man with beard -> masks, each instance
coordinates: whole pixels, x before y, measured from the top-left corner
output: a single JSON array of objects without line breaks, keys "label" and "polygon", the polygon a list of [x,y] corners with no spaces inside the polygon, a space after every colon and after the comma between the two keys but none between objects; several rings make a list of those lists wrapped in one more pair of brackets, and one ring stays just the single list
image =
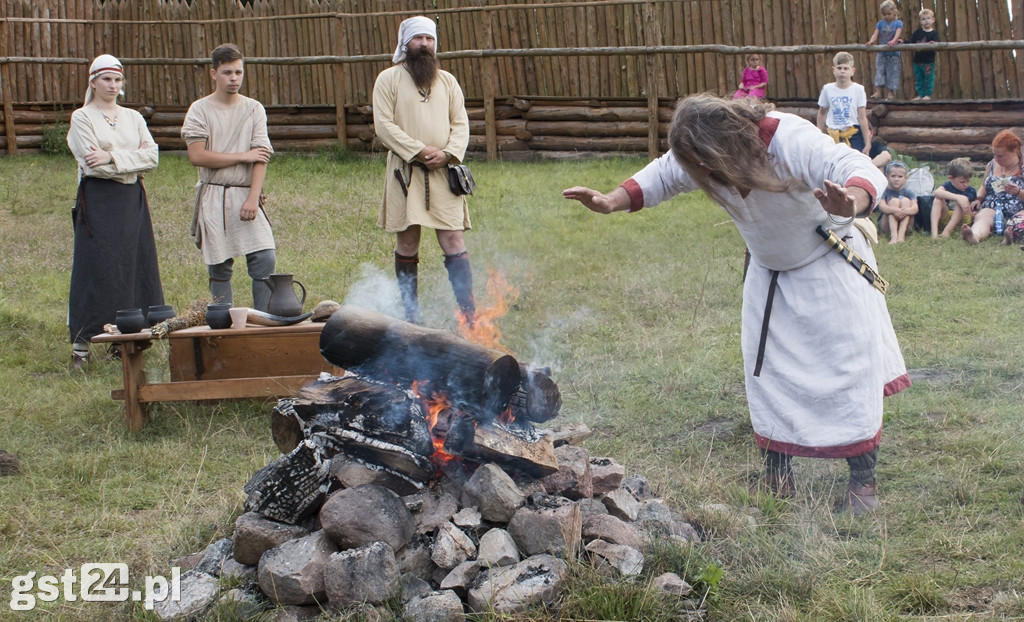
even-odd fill
[{"label": "man with beard", "polygon": [[411,322],[420,323],[417,285],[418,277],[418,253],[422,226],[433,228],[444,255],[444,263],[463,321],[471,325],[475,320],[475,303],[472,285],[472,273],[462,232],[471,228],[466,198],[449,191],[447,166],[461,163],[468,145],[469,127],[461,87],[453,75],[439,68],[436,56],[436,25],[428,17],[416,16],[402,22],[393,59],[395,65],[378,74],[373,93],[373,113],[376,134],[388,149],[384,196],[377,226],[396,235],[395,266],[406,319]]}]

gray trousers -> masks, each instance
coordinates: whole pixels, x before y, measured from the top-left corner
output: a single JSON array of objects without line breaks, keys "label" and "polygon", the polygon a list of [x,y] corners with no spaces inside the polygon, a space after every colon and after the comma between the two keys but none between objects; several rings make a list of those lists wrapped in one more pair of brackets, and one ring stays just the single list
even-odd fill
[{"label": "gray trousers", "polygon": [[[266,312],[269,305],[271,290],[266,280],[275,270],[276,264],[276,253],[274,249],[266,249],[246,254],[246,258],[248,274],[252,280],[252,288],[253,308]],[[210,292],[214,302],[222,302],[233,304],[233,296],[231,283],[234,259],[230,258],[222,263],[208,266]]]}]

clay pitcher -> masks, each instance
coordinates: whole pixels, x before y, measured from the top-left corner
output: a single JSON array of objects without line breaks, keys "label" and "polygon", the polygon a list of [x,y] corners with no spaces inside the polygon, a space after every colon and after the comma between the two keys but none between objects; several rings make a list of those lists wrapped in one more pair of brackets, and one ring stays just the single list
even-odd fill
[{"label": "clay pitcher", "polygon": [[[305,287],[301,282],[294,280],[292,273],[280,273],[270,275],[265,281],[271,290],[271,294],[267,310],[269,314],[285,317],[294,317],[302,314],[302,310],[306,295]],[[298,285],[301,290],[301,298],[296,295],[294,285]]]}]

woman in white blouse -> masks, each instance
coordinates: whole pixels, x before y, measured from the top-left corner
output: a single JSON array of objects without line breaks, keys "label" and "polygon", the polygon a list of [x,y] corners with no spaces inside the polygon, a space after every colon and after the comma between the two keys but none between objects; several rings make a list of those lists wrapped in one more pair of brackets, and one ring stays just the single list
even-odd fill
[{"label": "woman in white blouse", "polygon": [[134,110],[118,106],[117,99],[123,94],[124,78],[122,65],[115,57],[105,54],[96,58],[90,66],[88,87],[83,107],[73,112],[67,142],[78,163],[79,184],[73,217],[74,225],[74,247],[69,299],[68,322],[72,345],[72,365],[77,368],[89,361],[89,339],[103,331],[104,324],[113,323],[118,309],[141,308],[144,313],[149,306],[164,303],[152,225],[146,195],[142,183],[142,174],[158,165],[158,149],[142,116]]}]

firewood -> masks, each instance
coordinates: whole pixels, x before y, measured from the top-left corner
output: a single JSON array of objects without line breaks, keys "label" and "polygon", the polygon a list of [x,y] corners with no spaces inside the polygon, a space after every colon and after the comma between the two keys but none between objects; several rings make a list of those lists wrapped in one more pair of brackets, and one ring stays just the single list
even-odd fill
[{"label": "firewood", "polygon": [[519,388],[521,381],[520,367],[515,358],[500,351],[466,341],[448,331],[427,328],[395,319],[373,311],[351,305],[343,305],[326,323],[321,334],[320,351],[326,360],[339,367],[368,375],[373,378],[392,381],[408,385],[415,381],[429,381],[435,386],[445,390],[453,404],[483,419],[492,418],[507,408],[512,396]]},{"label": "firewood", "polygon": [[322,503],[328,490],[330,460],[325,460],[320,449],[311,440],[302,442],[291,452],[276,459],[255,473],[248,483],[243,488],[248,496],[245,505],[245,510],[256,512],[267,518],[290,524],[297,524],[317,510]]}]

